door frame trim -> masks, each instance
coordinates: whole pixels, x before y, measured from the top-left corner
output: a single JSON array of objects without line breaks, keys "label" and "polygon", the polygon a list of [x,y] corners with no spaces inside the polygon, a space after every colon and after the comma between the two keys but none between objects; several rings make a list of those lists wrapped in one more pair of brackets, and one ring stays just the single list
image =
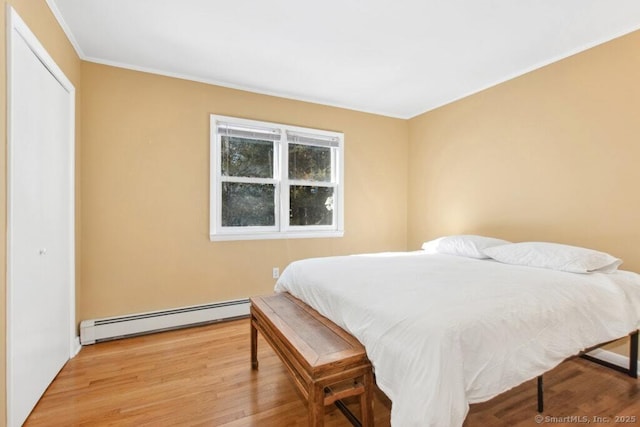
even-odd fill
[{"label": "door frame trim", "polygon": [[13,190],[12,175],[13,166],[12,161],[12,147],[14,143],[12,132],[12,69],[13,41],[14,37],[21,37],[30,49],[66,91],[69,95],[70,129],[69,161],[71,178],[69,191],[70,197],[69,211],[71,252],[69,270],[71,281],[68,291],[69,305],[70,309],[69,318],[69,359],[75,356],[80,349],[76,321],[75,260],[76,256],[75,223],[75,111],[75,87],[49,54],[35,35],[12,7],[7,3],[6,12],[6,65],[7,124],[6,128],[7,136],[7,188],[6,201],[7,205],[6,278],[6,389],[7,426],[12,424],[12,400],[13,378],[11,374],[12,363],[11,356],[13,335],[11,326],[12,312],[12,246],[13,208],[11,203]]}]

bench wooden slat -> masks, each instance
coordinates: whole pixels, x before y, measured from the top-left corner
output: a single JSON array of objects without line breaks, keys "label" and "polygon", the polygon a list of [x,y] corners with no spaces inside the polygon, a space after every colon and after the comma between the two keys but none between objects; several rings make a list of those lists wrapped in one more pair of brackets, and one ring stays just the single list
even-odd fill
[{"label": "bench wooden slat", "polygon": [[[304,358],[308,360],[315,365],[319,363],[322,355],[329,355],[338,360],[341,359],[342,352],[346,352],[350,350],[354,350],[354,345],[338,335],[335,331],[329,328],[318,328],[317,321],[312,314],[298,305],[289,303],[287,299],[273,299],[265,301],[282,320],[287,325],[291,327],[291,333],[287,337],[301,345],[300,348],[305,350]],[[326,361],[323,363],[330,363],[330,361]],[[313,339],[304,339],[311,337]]]},{"label": "bench wooden slat", "polygon": [[331,404],[338,400],[340,400],[349,397],[356,396],[364,392],[364,384],[356,381],[352,384],[339,386],[335,387],[327,387],[325,390],[325,396],[324,405],[326,406]]},{"label": "bench wooden slat", "polygon": [[343,366],[350,363],[357,363],[366,359],[366,353],[364,347],[353,337],[315,311],[288,294],[279,294],[269,297],[260,297],[255,300],[256,306],[260,308],[263,313],[269,313],[268,317],[284,340],[291,343],[293,350],[299,353],[302,360],[308,363],[308,368],[313,372],[324,370],[328,365],[334,365]]}]

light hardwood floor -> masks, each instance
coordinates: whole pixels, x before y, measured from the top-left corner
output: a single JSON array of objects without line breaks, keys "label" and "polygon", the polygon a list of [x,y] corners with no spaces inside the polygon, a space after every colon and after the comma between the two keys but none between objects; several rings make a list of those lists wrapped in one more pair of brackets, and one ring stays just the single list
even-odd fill
[{"label": "light hardwood floor", "polygon": [[[306,426],[306,407],[287,375],[284,366],[261,337],[259,343],[260,370],[252,371],[250,364],[249,322],[245,319],[115,341],[84,347],[80,354],[65,366],[31,414],[24,426],[262,426],[270,427],[293,426]],[[586,416],[591,425],[640,425],[640,382],[583,360],[575,359],[563,363],[545,376],[545,418],[541,424],[536,423],[536,384],[530,381],[487,402],[472,406],[464,427],[553,425],[558,426],[577,426]],[[374,406],[376,426],[389,426],[390,402],[377,390]],[[332,407],[327,409],[325,420],[327,426],[334,427],[351,425],[338,410]],[[592,417],[609,417],[609,421]],[[614,417],[637,417],[634,423],[631,418]]]}]

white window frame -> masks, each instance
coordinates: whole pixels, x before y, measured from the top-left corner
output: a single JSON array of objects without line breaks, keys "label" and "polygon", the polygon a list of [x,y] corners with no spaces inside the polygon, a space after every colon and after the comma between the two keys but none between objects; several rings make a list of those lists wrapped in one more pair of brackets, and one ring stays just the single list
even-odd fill
[{"label": "white window frame", "polygon": [[[294,238],[315,238],[342,237],[344,233],[344,137],[343,133],[287,125],[212,114],[210,120],[210,241],[245,240]],[[218,130],[221,123],[256,129],[268,129],[280,134],[279,140],[274,141],[274,178],[242,178],[238,177],[228,178],[222,176],[221,153],[221,134]],[[222,227],[222,185],[224,181],[255,183],[270,183],[275,185],[275,226]],[[302,226],[289,224],[289,187],[293,185],[299,185],[334,188],[333,213],[332,225],[306,225]],[[298,180],[290,180],[288,170],[288,145],[291,136],[300,137],[302,141],[295,141],[291,143],[318,146],[331,146],[333,150],[332,161],[332,176],[330,182]],[[304,142],[306,136],[319,142]]]}]

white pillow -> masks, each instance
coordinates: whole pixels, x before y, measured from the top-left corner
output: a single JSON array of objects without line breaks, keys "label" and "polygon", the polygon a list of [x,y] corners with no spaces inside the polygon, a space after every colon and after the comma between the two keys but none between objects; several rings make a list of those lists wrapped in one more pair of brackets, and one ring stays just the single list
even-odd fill
[{"label": "white pillow", "polygon": [[542,242],[522,242],[488,248],[483,251],[488,256],[500,262],[510,264],[530,266],[577,273],[585,273],[598,272],[607,273],[614,272],[623,261],[609,254],[585,248],[554,243]]},{"label": "white pillow", "polygon": [[482,259],[490,258],[482,251],[493,246],[504,245],[511,242],[499,239],[475,235],[455,235],[453,236],[447,236],[443,237],[423,243],[422,249],[429,253],[438,253],[454,255]]}]

